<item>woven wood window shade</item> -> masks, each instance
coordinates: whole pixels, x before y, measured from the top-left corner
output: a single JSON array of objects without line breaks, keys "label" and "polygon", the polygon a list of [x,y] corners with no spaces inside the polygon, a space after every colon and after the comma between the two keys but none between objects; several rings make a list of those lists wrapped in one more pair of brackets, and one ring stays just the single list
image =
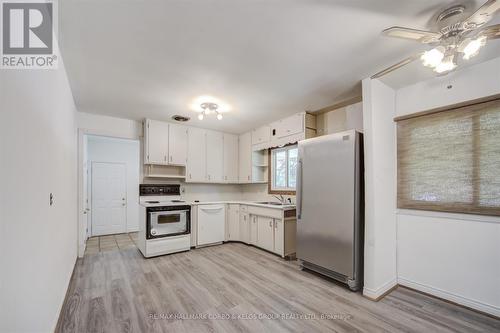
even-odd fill
[{"label": "woven wood window shade", "polygon": [[469,106],[457,108],[430,114],[419,115],[413,118],[397,121],[398,208],[500,216],[500,99]]}]

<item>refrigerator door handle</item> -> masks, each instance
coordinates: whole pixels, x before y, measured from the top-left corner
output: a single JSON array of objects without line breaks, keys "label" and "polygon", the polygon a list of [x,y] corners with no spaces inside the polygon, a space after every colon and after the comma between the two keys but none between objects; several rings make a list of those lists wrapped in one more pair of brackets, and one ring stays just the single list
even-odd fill
[{"label": "refrigerator door handle", "polygon": [[300,158],[297,165],[298,170],[297,171],[297,182],[296,195],[296,199],[297,203],[296,204],[297,220],[301,220],[302,210],[302,161]]}]

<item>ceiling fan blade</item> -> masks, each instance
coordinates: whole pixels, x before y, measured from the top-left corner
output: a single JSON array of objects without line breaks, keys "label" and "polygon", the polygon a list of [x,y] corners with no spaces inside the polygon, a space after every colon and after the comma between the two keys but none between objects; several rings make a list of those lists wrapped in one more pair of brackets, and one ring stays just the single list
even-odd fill
[{"label": "ceiling fan blade", "polygon": [[468,18],[464,21],[464,25],[466,29],[474,29],[488,22],[492,17],[495,12],[500,9],[500,1],[496,0],[489,0]]},{"label": "ceiling fan blade", "polygon": [[437,42],[441,36],[441,34],[434,32],[402,27],[395,26],[386,29],[382,31],[385,36],[399,38],[414,40],[425,44],[430,43]]},{"label": "ceiling fan blade", "polygon": [[500,24],[495,25],[489,26],[481,30],[478,35],[481,36],[486,36],[488,40],[489,39],[499,39],[500,37]]},{"label": "ceiling fan blade", "polygon": [[422,52],[415,55],[409,57],[379,72],[371,76],[371,79],[374,79],[379,78],[396,70],[410,63],[419,58],[420,58],[423,53],[424,52]]}]

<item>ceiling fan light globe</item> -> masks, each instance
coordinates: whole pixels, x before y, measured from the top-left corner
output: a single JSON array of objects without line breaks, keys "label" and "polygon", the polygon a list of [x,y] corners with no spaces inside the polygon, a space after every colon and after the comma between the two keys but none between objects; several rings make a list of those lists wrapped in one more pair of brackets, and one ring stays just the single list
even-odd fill
[{"label": "ceiling fan light globe", "polygon": [[221,113],[218,113],[217,115],[217,119],[220,120],[222,120],[223,117]]},{"label": "ceiling fan light globe", "polygon": [[470,40],[464,47],[462,53],[463,51],[463,59],[468,60],[478,54],[482,46],[483,47],[484,46],[486,42],[486,38],[484,36],[473,40]]},{"label": "ceiling fan light globe", "polygon": [[442,74],[451,71],[457,67],[457,65],[455,64],[453,56],[448,56],[450,57],[447,57],[437,65],[434,69],[434,71],[440,74]]},{"label": "ceiling fan light globe", "polygon": [[202,114],[201,112],[198,116],[199,121],[200,120],[203,120],[204,118],[203,112]]},{"label": "ceiling fan light globe", "polygon": [[437,47],[437,48],[432,49],[423,53],[421,57],[424,66],[435,68],[437,66],[441,63],[445,55],[443,51],[442,52],[441,47]]}]

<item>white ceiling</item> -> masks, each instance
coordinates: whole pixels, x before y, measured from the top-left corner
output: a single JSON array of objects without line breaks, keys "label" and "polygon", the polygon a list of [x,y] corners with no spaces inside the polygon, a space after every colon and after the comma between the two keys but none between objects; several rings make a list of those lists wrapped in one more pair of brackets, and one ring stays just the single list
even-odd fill
[{"label": "white ceiling", "polygon": [[[380,31],[392,25],[427,28],[435,13],[457,1],[419,0],[200,0],[63,0],[59,6],[61,48],[77,107],[81,111],[139,120],[145,118],[168,120],[175,114],[192,116],[190,124],[237,133],[299,111],[319,109],[360,94],[360,80],[423,48],[414,42],[381,37]],[[201,95],[215,96],[233,107],[220,122],[212,116],[200,123],[190,108],[193,99]],[[415,77],[410,70],[402,80]],[[421,71],[423,67],[419,66],[413,71]]]}]

